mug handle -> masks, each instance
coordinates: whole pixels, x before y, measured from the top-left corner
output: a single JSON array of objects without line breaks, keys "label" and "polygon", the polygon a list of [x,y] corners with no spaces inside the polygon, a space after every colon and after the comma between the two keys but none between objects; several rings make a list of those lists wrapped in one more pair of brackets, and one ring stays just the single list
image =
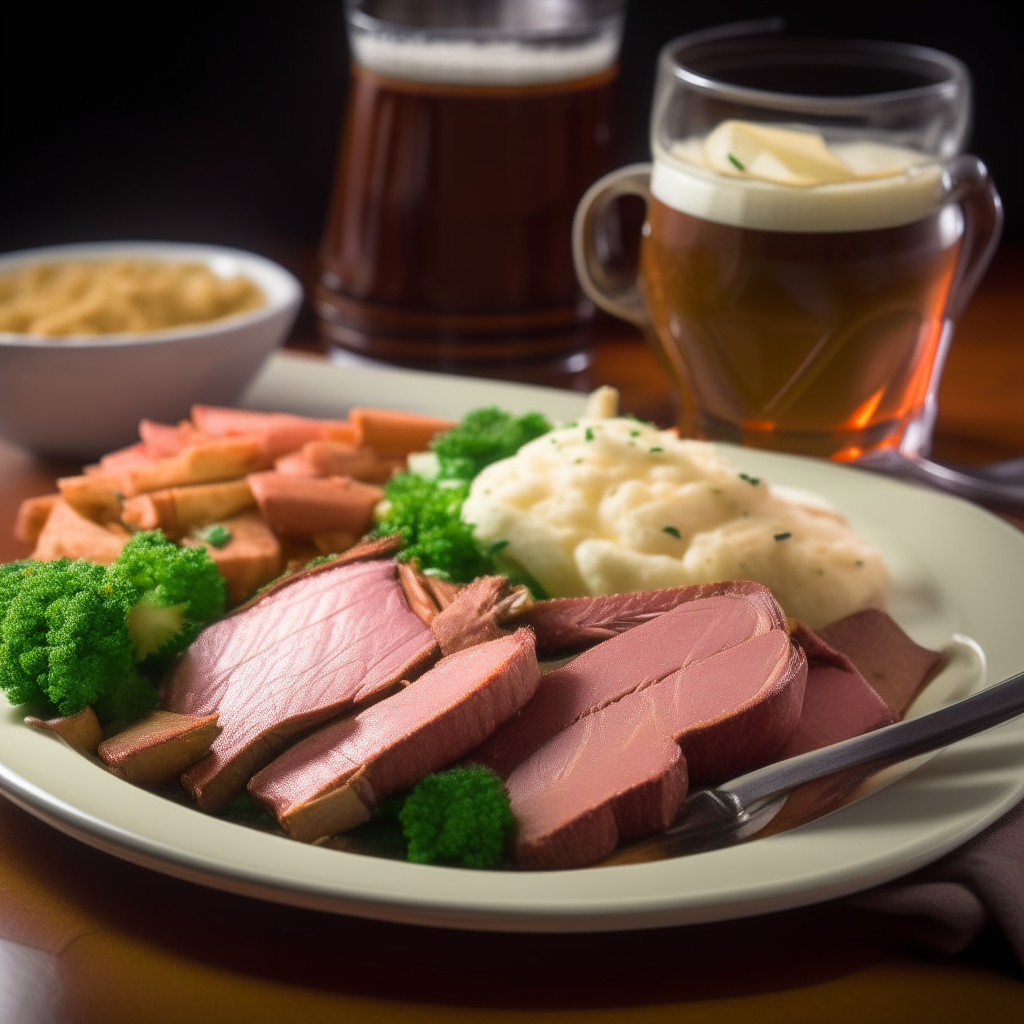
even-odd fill
[{"label": "mug handle", "polygon": [[939,385],[956,325],[989,265],[1000,240],[1004,217],[1001,200],[983,162],[971,154],[959,154],[945,165],[942,180],[942,205],[959,204],[964,217],[964,234],[957,267],[943,315],[942,330],[922,408],[905,430],[899,447],[901,452],[911,458],[926,456],[930,453],[933,433],[938,414]]},{"label": "mug handle", "polygon": [[573,221],[572,246],[575,269],[582,289],[595,304],[615,316],[644,328],[649,326],[647,311],[637,283],[636,274],[617,272],[609,267],[607,258],[611,249],[608,237],[607,211],[611,203],[621,196],[636,195],[648,203],[651,197],[650,189],[651,163],[643,163],[626,166],[603,176],[588,189],[578,204]]},{"label": "mug handle", "polygon": [[963,313],[970,298],[980,282],[996,250],[1002,230],[1004,217],[1001,200],[983,162],[974,155],[960,154],[948,162],[943,173],[943,204],[960,204],[965,220],[965,232],[958,269],[952,286],[946,312],[946,318],[957,321]]}]

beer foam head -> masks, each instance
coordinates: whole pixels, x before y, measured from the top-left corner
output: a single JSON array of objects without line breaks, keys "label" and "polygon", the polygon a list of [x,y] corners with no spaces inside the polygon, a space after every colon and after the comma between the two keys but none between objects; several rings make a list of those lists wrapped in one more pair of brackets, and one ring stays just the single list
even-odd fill
[{"label": "beer foam head", "polygon": [[760,230],[815,232],[870,230],[911,223],[935,212],[941,203],[941,164],[925,153],[868,139],[828,144],[814,131],[727,120],[706,136],[672,143],[667,149],[657,144],[651,187],[656,198],[677,210],[713,222]]},{"label": "beer foam head", "polygon": [[619,32],[610,30],[588,38],[577,45],[535,44],[513,40],[481,40],[435,39],[420,35],[403,36],[353,32],[351,42],[355,60],[364,67],[386,76],[420,82],[477,85],[526,85],[579,79],[605,71],[616,62],[619,42]]}]

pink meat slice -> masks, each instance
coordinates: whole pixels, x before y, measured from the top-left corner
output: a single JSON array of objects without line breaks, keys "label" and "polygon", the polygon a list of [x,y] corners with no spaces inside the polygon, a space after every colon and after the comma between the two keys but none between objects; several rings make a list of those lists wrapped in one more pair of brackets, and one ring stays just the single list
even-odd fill
[{"label": "pink meat slice", "polygon": [[[779,755],[779,759],[791,757],[853,737],[895,722],[898,717],[847,656],[836,649],[800,622],[792,636],[805,652],[808,660],[808,677],[802,711],[795,732]],[[836,774],[805,785],[793,792],[771,827],[772,832],[789,829],[820,815],[833,808],[871,774],[870,769],[858,768]],[[900,671],[898,689],[908,692],[919,688],[923,673],[933,665],[933,659],[916,657],[910,648],[904,648],[909,659],[902,668],[913,662],[918,668],[916,676]],[[873,616],[865,619],[855,616],[871,636],[879,624]],[[912,648],[918,647],[892,622],[893,626]],[[860,627],[854,625],[853,635],[859,639]],[[888,637],[892,635],[888,627],[882,627]]]},{"label": "pink meat slice", "polygon": [[942,653],[925,648],[914,642],[888,614],[876,609],[866,609],[831,624],[818,631],[818,636],[828,645],[848,657],[864,678],[885,702],[896,718],[902,718],[917,695],[942,666],[944,659]]},{"label": "pink meat slice", "polygon": [[808,660],[808,680],[802,712],[796,729],[783,751],[781,757],[789,757],[835,743],[894,722],[896,718],[882,698],[846,656],[833,648],[800,622],[792,637],[804,650]]},{"label": "pink meat slice", "polygon": [[256,775],[249,784],[249,791],[274,811],[282,825],[296,838],[312,842],[364,821],[378,801],[413,784],[424,776],[457,760],[523,705],[534,693],[541,677],[531,631],[522,628],[512,635],[473,646],[443,659],[411,685],[353,717],[327,725],[295,745]]},{"label": "pink meat slice", "polygon": [[184,655],[164,688],[164,710],[193,715],[217,713],[223,730],[207,755],[181,778],[203,810],[220,811],[241,791],[252,774],[273,759],[294,737],[323,722],[386,695],[401,680],[416,678],[438,653],[431,629],[408,607],[393,560],[353,562],[311,574],[206,629]]},{"label": "pink meat slice", "polygon": [[570,654],[614,636],[688,602],[725,594],[739,595],[764,594],[765,588],[760,584],[749,581],[726,581],[650,591],[591,597],[558,598],[534,603],[515,616],[516,624],[529,626],[536,634],[538,655],[543,658]]},{"label": "pink meat slice", "polygon": [[637,689],[647,686],[694,662],[785,625],[783,612],[767,589],[752,583],[749,590],[692,600],[659,615],[580,654],[564,666],[544,675],[536,696],[525,709],[468,756],[469,760],[489,767],[503,778],[551,737],[581,718]]},{"label": "pink meat slice", "polygon": [[806,660],[801,650],[790,642],[785,630],[774,629],[691,664],[584,717],[549,740],[514,770],[506,782],[518,827],[516,856],[525,867],[552,869],[583,866],[605,857],[626,836],[668,827],[675,818],[687,790],[687,762],[692,741],[727,749],[732,771],[744,771],[772,760],[797,725],[806,677]]}]

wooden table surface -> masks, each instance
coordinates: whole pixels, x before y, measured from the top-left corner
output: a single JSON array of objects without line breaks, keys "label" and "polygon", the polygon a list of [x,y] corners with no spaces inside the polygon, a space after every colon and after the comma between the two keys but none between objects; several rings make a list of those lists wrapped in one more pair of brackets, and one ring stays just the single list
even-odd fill
[{"label": "wooden table surface", "polygon": [[[494,935],[398,926],[284,907],[210,890],[138,868],[71,840],[0,797],[0,1024],[42,1021],[149,1022],[393,1021],[668,1022],[893,1022],[1019,1019],[1024,1011],[1024,980],[999,936],[989,935],[964,955],[947,959],[899,946],[876,918],[833,904],[726,924],[600,935]],[[1024,454],[1024,289],[1024,248],[1002,250],[958,330],[943,383],[935,453],[953,461],[978,462]],[[607,323],[601,330],[592,367],[573,383],[582,388],[610,382],[621,388],[624,410],[664,423],[673,419],[672,397],[655,358],[629,330]],[[37,462],[29,454],[0,442],[0,561],[25,554],[9,535],[17,505],[26,496],[51,490],[55,476],[75,468]]]}]

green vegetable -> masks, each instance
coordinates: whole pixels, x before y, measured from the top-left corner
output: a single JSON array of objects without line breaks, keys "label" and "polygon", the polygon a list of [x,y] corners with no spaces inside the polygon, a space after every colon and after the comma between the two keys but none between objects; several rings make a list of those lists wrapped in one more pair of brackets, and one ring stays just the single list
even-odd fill
[{"label": "green vegetable", "polygon": [[36,563],[26,560],[0,564],[0,621],[1,623],[12,600],[21,588],[23,576]]},{"label": "green vegetable", "polygon": [[437,437],[431,446],[438,459],[439,473],[432,480],[411,472],[397,474],[385,486],[386,509],[373,532],[377,537],[401,532],[404,542],[401,559],[417,559],[422,569],[454,582],[469,582],[481,575],[502,572],[515,582],[524,582],[537,594],[536,582],[505,560],[495,560],[495,555],[507,542],[484,546],[473,535],[474,527],[461,520],[461,511],[472,479],[487,465],[512,455],[524,444],[549,431],[552,425],[540,413],[529,413],[518,418],[492,407],[471,411],[457,427]]},{"label": "green vegetable", "polygon": [[28,704],[69,716],[91,704],[103,722],[133,720],[155,707],[156,691],[148,676],[162,668],[191,641],[205,624],[223,612],[226,588],[216,567],[203,548],[178,548],[157,531],[137,534],[124,548],[116,563],[108,567],[81,560],[11,563],[0,572],[0,686],[13,704]]},{"label": "green vegetable", "polygon": [[473,525],[463,522],[460,517],[461,509],[469,489],[468,482],[428,480],[411,473],[402,473],[392,478],[384,489],[390,508],[377,525],[376,534],[382,536],[393,533],[402,533],[404,545],[400,558],[406,559],[417,558],[422,569],[436,573],[454,582],[466,582],[495,571],[495,564],[491,553],[473,537]]},{"label": "green vegetable", "polygon": [[160,530],[138,533],[126,544],[117,560],[108,570],[109,576],[128,582],[138,594],[128,618],[128,628],[135,646],[137,660],[153,668],[163,667],[191,643],[206,624],[223,614],[226,598],[225,582],[214,562],[203,548],[180,547],[165,539]]},{"label": "green vegetable", "polygon": [[466,415],[457,427],[435,438],[430,447],[438,457],[440,468],[439,478],[471,481],[486,465],[511,456],[526,443],[550,431],[553,425],[540,413],[532,412],[517,418],[493,406],[472,411]]},{"label": "green vegetable", "polygon": [[12,703],[55,707],[63,714],[73,714],[93,703],[116,683],[134,674],[134,652],[126,624],[133,594],[121,581],[109,579],[105,567],[90,562],[61,559],[49,562],[26,563],[18,592],[12,596],[0,627],[0,685]]},{"label": "green vegetable", "polygon": [[507,793],[499,777],[488,769],[477,766],[453,769],[425,777],[415,786],[403,805],[399,818],[408,843],[408,860],[419,863],[444,863],[476,868],[496,867],[502,863],[507,839],[514,823]]},{"label": "green vegetable", "polygon": [[195,535],[198,539],[219,549],[225,546],[232,540],[233,536],[232,532],[229,527],[219,523],[207,526],[195,531]]}]

